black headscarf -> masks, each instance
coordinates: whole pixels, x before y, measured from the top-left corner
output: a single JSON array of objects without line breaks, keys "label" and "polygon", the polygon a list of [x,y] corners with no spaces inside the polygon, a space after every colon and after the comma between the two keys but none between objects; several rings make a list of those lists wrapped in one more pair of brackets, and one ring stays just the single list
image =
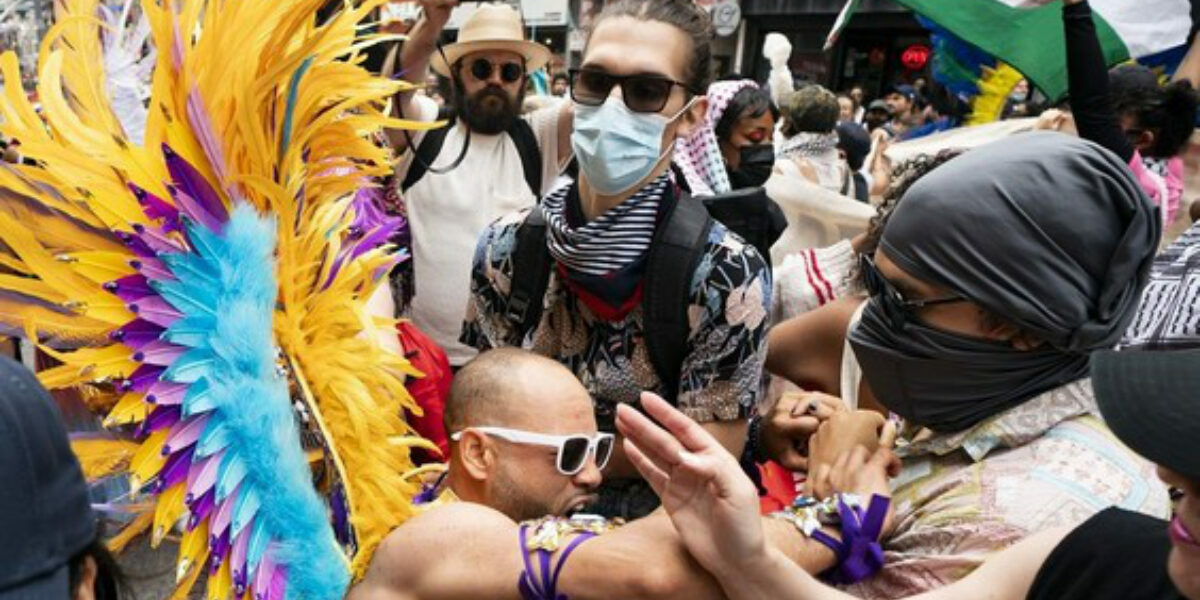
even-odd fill
[{"label": "black headscarf", "polygon": [[1087,375],[1089,351],[1115,345],[1134,315],[1161,234],[1160,216],[1127,167],[1118,157],[1094,143],[1056,133],[1033,133],[1016,136],[973,150],[932,171],[909,189],[887,224],[879,247],[901,268],[915,277],[950,289],[1046,343],[1034,350],[1021,351],[1006,343],[972,338],[938,330],[915,320],[896,326],[883,317],[886,298],[874,298],[849,338],[874,393],[890,410],[940,431],[958,431],[1064,383]]},{"label": "black headscarf", "polygon": [[1161,236],[1161,217],[1128,168],[1116,155],[1089,141],[1050,132],[1017,135],[967,153],[937,169],[913,185],[888,223],[881,244],[888,256],[910,274],[954,290],[1062,351],[1081,353],[1115,345],[1132,318]]}]

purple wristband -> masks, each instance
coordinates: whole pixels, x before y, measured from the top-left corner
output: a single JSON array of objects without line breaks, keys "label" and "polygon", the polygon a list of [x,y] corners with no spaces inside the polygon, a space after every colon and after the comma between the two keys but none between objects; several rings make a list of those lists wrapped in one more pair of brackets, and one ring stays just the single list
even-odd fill
[{"label": "purple wristband", "polygon": [[876,574],[884,566],[884,555],[878,539],[882,530],[890,503],[890,498],[873,494],[866,510],[860,507],[847,504],[842,497],[838,496],[838,510],[841,520],[842,540],[839,542],[823,532],[815,531],[812,537],[834,550],[839,563],[824,573],[823,578],[830,583],[840,585],[856,583]]}]

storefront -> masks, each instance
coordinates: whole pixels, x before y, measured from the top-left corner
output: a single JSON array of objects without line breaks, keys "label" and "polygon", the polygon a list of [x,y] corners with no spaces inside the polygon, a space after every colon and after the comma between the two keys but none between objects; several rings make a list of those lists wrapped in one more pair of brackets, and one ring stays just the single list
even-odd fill
[{"label": "storefront", "polygon": [[744,42],[741,48],[741,73],[765,82],[770,67],[762,56],[761,50],[766,34],[775,32],[787,36],[793,47],[790,67],[796,79],[815,82],[835,90],[843,90],[855,85],[862,85],[868,99],[880,97],[893,85],[928,77],[928,64],[915,69],[909,67],[920,62],[904,61],[905,50],[909,50],[909,58],[928,47],[929,35],[908,10],[888,0],[863,0],[834,47],[826,53],[821,49],[845,0],[742,0],[742,12],[745,23]]}]

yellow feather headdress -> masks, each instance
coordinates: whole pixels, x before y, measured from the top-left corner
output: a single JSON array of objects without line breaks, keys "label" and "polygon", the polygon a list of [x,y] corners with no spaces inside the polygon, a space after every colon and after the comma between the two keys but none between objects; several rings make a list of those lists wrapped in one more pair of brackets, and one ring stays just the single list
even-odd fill
[{"label": "yellow feather headdress", "polygon": [[[46,36],[39,59],[39,115],[16,84],[6,85],[0,107],[0,135],[19,140],[28,165],[0,165],[0,333],[25,335],[63,364],[39,374],[48,388],[80,388],[106,400],[105,424],[133,442],[81,442],[76,448],[91,476],[127,473],[132,492],[153,502],[115,541],[122,545],[141,528],[151,528],[155,545],[178,522],[185,523],[176,576],[186,590],[207,572],[209,597],[339,598],[385,535],[412,513],[411,447],[420,444],[402,418],[403,409],[416,410],[403,379],[419,375],[404,358],[384,348],[373,333],[395,324],[368,315],[365,304],[397,257],[382,241],[394,224],[364,197],[372,179],[390,173],[390,154],[371,140],[382,127],[425,127],[385,116],[384,103],[405,84],[374,77],[359,65],[366,44],[356,25],[385,0],[364,0],[318,26],[313,17],[326,0],[161,0],[142,4],[157,55],[141,144],[132,141],[107,89],[97,0],[58,0],[55,25]],[[0,74],[5,82],[20,82],[17,58],[8,52],[0,57]]]}]

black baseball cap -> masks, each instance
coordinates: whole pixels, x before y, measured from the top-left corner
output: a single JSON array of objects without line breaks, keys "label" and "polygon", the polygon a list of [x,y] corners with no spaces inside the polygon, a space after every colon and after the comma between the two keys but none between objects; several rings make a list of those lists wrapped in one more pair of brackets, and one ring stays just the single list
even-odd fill
[{"label": "black baseball cap", "polygon": [[1143,457],[1196,481],[1200,481],[1200,413],[1200,347],[1183,350],[1139,350],[1103,351],[1092,354],[1091,371],[1094,390],[1101,413],[1112,431],[1124,443]]},{"label": "black baseball cap", "polygon": [[79,464],[71,450],[67,433],[58,410],[47,392],[28,369],[9,358],[0,356],[0,481],[4,489],[0,496],[0,528],[5,542],[0,545],[0,600],[56,600],[70,597],[68,566],[70,559],[91,543],[97,534],[96,518],[90,505],[88,487]]}]

